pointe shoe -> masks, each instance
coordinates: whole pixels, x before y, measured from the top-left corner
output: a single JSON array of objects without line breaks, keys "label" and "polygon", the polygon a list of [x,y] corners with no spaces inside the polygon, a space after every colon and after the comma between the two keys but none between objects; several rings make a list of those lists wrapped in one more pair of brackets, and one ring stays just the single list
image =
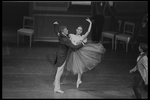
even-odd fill
[{"label": "pointe shoe", "polygon": [[79,85],[83,82],[81,81],[77,81],[76,86],[78,89]]},{"label": "pointe shoe", "polygon": [[64,91],[60,90],[54,90],[54,92],[59,93],[64,93]]}]

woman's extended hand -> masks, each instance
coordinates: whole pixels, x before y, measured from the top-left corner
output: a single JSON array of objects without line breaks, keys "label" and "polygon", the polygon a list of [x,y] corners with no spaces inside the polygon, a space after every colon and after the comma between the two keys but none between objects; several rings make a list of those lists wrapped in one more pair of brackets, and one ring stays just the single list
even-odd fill
[{"label": "woman's extended hand", "polygon": [[92,23],[90,19],[89,18],[85,19],[90,23]]},{"label": "woman's extended hand", "polygon": [[56,21],[52,24],[58,24],[58,22]]}]

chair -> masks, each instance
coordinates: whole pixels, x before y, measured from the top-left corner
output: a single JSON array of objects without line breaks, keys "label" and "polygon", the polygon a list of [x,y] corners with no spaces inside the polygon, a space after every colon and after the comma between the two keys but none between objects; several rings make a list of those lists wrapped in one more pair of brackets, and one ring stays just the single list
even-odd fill
[{"label": "chair", "polygon": [[[18,30],[17,31],[17,45],[19,45],[19,37],[20,35],[25,36],[29,36],[30,38],[30,48],[31,46],[32,38],[34,37],[32,37],[34,33],[34,18],[32,17],[24,16],[23,19],[23,28],[22,28]],[[24,42],[24,39],[23,40]]]},{"label": "chair", "polygon": [[103,44],[103,38],[106,37],[104,38],[108,38],[112,39],[112,49],[114,49],[114,39],[115,35],[119,33],[121,28],[121,22],[123,21],[119,20],[118,19],[118,23],[119,23],[117,31],[106,31],[102,32],[102,39],[101,37],[102,41]]},{"label": "chair", "polygon": [[[121,34],[117,34],[115,37],[115,51],[117,47],[117,40],[123,41],[126,42],[126,52],[128,52],[128,45],[131,39],[133,38],[135,26],[135,23],[125,21],[124,26],[123,33]],[[132,47],[133,47],[133,46],[132,45]]]}]

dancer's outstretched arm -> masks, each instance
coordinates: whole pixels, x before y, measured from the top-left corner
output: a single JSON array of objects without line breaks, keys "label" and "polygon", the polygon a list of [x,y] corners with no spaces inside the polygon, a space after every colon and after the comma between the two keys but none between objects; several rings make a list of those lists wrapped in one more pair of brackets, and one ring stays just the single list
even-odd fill
[{"label": "dancer's outstretched arm", "polygon": [[59,31],[58,26],[58,22],[57,21],[53,23],[54,31],[57,36],[59,36],[59,32],[58,29]]},{"label": "dancer's outstretched arm", "polygon": [[84,41],[85,37],[86,39],[91,30],[92,24],[91,20],[88,18],[86,19],[90,24],[88,28],[88,31],[83,35],[82,36]]}]

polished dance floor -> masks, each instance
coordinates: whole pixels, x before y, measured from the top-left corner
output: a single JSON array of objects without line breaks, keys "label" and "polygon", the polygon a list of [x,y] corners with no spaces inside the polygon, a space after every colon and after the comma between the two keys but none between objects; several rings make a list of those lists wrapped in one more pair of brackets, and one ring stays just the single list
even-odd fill
[{"label": "polished dance floor", "polygon": [[[134,49],[131,48],[131,45],[129,45],[129,52],[125,53],[125,48],[121,43],[116,51],[111,49],[111,43],[103,44],[107,51],[102,58],[102,61],[93,69],[84,73],[82,79],[82,83],[77,90],[76,86],[76,82],[77,76],[69,72],[63,82],[65,83],[61,85],[62,90],[66,93],[62,94],[56,93],[53,92],[53,71],[54,67],[53,64],[58,44],[59,43],[45,42],[35,42],[30,48],[28,39],[23,43],[18,46],[16,44],[16,30],[6,29],[8,30],[3,30],[3,34],[2,57],[2,98],[12,98],[10,99],[19,98],[24,99],[28,98],[32,99],[36,98],[40,99],[41,98],[51,99],[58,98],[84,98],[89,99],[87,98],[98,99],[134,99],[135,97],[132,88],[127,86],[129,86],[132,84],[133,78],[134,75],[129,73],[129,70],[134,67],[136,63],[136,59],[139,53],[138,50],[137,45],[134,45]],[[141,88],[143,98],[148,98],[148,94]]]}]

